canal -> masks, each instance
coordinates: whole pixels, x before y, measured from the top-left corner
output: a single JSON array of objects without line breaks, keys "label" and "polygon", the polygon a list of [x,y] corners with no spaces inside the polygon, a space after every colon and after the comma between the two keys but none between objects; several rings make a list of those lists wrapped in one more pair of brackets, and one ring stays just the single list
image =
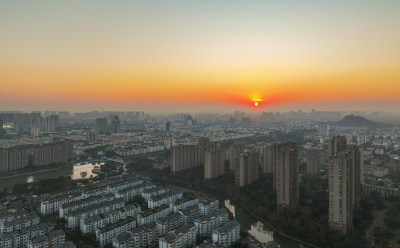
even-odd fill
[{"label": "canal", "polygon": [[256,218],[249,213],[251,212],[248,211],[239,204],[230,200],[230,199],[221,195],[217,195],[207,190],[204,190],[197,187],[195,188],[188,187],[188,185],[184,185],[181,183],[177,183],[173,181],[169,180],[168,181],[164,181],[164,183],[178,187],[182,188],[186,191],[192,192],[196,194],[201,199],[209,198],[213,197],[217,199],[232,213],[235,218],[240,224],[242,229],[247,232],[252,236],[259,242],[264,244],[270,241],[274,241],[278,244],[280,248],[309,248],[309,247],[293,240],[282,236],[278,234],[271,230]]},{"label": "canal", "polygon": [[265,225],[254,217],[245,209],[238,204],[232,202],[228,199],[218,199],[223,201],[225,206],[234,216],[240,224],[242,228],[255,238],[258,242],[262,243],[266,243],[270,241],[274,241],[278,243],[281,248],[307,248],[307,246],[291,240],[276,234],[272,231],[268,229]]}]

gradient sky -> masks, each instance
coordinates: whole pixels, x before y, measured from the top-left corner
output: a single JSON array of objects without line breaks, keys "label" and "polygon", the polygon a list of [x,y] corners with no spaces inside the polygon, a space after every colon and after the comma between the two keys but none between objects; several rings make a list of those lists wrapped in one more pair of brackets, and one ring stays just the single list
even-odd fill
[{"label": "gradient sky", "polygon": [[176,109],[209,110],[250,106],[252,97],[265,99],[260,108],[265,110],[287,106],[307,106],[319,108],[345,108],[398,110],[400,106],[400,28],[400,1],[372,1],[368,0],[350,1],[287,1],[217,0],[181,1],[166,0],[86,1],[0,1],[0,110],[67,109],[74,111],[93,109],[142,109],[147,110]]}]

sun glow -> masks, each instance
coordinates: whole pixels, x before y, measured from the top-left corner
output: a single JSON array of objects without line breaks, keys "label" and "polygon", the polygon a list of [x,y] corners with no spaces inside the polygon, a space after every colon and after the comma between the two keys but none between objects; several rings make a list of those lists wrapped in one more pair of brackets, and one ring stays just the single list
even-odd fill
[{"label": "sun glow", "polygon": [[262,100],[264,99],[257,98],[253,98],[252,100],[254,107],[259,107],[260,106],[260,102],[264,101]]}]

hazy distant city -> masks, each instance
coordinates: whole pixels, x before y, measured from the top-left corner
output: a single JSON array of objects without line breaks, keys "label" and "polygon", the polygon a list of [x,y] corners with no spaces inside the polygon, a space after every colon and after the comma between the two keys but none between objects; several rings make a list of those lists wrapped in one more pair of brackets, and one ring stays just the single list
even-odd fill
[{"label": "hazy distant city", "polygon": [[399,118],[394,113],[357,111],[347,112],[314,110],[307,112],[300,111],[286,112],[236,112],[224,114],[207,113],[197,114],[188,113],[155,115],[140,111],[71,113],[64,111],[37,111],[28,113],[17,111],[0,111],[0,195],[1,199],[0,228],[0,247],[182,247],[355,247],[365,247],[395,244],[400,240],[399,225],[400,145]]}]

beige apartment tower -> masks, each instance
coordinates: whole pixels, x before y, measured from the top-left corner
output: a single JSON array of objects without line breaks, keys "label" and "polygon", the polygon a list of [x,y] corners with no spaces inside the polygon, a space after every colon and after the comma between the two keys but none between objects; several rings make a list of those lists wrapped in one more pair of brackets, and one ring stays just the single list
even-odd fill
[{"label": "beige apartment tower", "polygon": [[274,183],[274,188],[277,193],[277,205],[278,209],[280,209],[292,206],[296,206],[298,203],[299,194],[298,175],[298,148],[296,143],[292,141],[288,141],[279,143],[272,145],[272,161],[274,169],[273,179]]},{"label": "beige apartment tower", "polygon": [[324,154],[323,150],[315,148],[311,148],[306,151],[306,168],[307,174],[312,175],[318,174],[319,172],[319,166],[323,164],[324,162]]},{"label": "beige apartment tower", "polygon": [[228,150],[229,168],[231,170],[235,170],[236,168],[236,164],[238,163],[240,155],[241,154],[244,152],[245,147],[245,143],[235,143],[230,146]]},{"label": "beige apartment tower", "polygon": [[330,138],[328,142],[328,157],[330,157],[334,156],[338,154],[338,152],[346,150],[347,142],[346,137],[344,136],[334,136]]},{"label": "beige apartment tower", "polygon": [[259,179],[259,153],[253,150],[247,150],[247,151],[241,154],[239,158],[239,163],[236,164],[235,175],[235,185],[242,187],[246,185],[248,185]]},{"label": "beige apartment tower", "polygon": [[363,175],[363,154],[362,149],[354,145],[346,145],[343,150],[343,138],[340,138],[342,142],[335,142],[338,140],[338,136],[332,137],[329,142],[331,150],[336,152],[330,152],[328,171],[329,201],[329,227],[336,230],[343,234],[348,234],[352,227],[354,208],[359,207],[361,195],[361,186]]},{"label": "beige apartment tower", "polygon": [[204,179],[208,180],[216,178],[220,176],[224,175],[225,157],[225,152],[221,149],[211,149],[207,151],[206,151],[204,156]]},{"label": "beige apartment tower", "polygon": [[272,155],[272,147],[271,145],[267,145],[262,148],[262,173],[265,174],[269,173],[273,173]]}]

